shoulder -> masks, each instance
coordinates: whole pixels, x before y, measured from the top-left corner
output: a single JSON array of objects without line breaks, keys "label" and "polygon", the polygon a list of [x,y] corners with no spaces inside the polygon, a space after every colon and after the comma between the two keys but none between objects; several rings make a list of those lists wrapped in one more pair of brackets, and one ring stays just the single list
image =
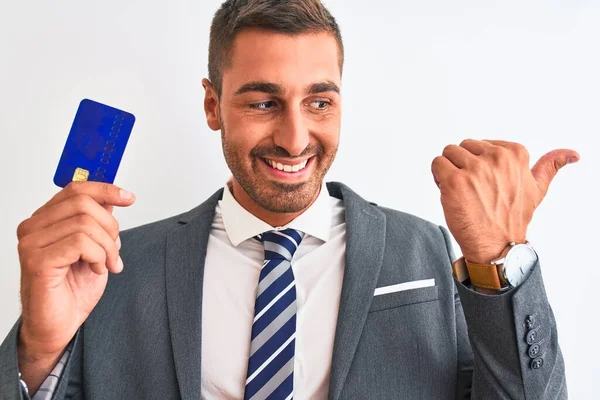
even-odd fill
[{"label": "shoulder", "polygon": [[409,213],[386,207],[365,199],[341,182],[328,182],[327,186],[331,196],[342,199],[346,208],[359,209],[366,213],[376,217],[385,218],[386,236],[389,239],[401,238],[403,241],[418,242],[428,241],[436,246],[441,244],[446,247],[447,237],[447,230],[438,224]]},{"label": "shoulder", "polygon": [[133,243],[137,245],[144,244],[158,240],[164,239],[169,232],[181,226],[180,219],[187,213],[182,213],[177,215],[144,224],[121,231],[120,234],[122,242]]},{"label": "shoulder", "polygon": [[163,243],[169,233],[195,220],[200,220],[213,219],[215,215],[215,211],[223,192],[223,188],[219,188],[215,193],[202,203],[194,208],[176,215],[127,229],[120,232],[122,242],[124,248],[126,243],[131,245],[139,251],[145,247],[152,246],[158,242]]},{"label": "shoulder", "polygon": [[419,243],[432,246],[439,249],[440,248],[446,249],[449,245],[450,239],[447,229],[440,225],[409,213],[390,208],[377,205],[371,205],[386,216],[386,236],[393,240],[399,238],[414,244]]},{"label": "shoulder", "polygon": [[420,231],[436,230],[440,228],[438,225],[419,216],[406,212],[372,203],[370,204],[384,214],[388,225],[408,225]]}]

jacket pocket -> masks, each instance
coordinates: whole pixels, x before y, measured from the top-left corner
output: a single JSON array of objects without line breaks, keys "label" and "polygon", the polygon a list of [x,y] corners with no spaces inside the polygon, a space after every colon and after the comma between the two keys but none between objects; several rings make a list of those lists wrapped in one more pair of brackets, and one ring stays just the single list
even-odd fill
[{"label": "jacket pocket", "polygon": [[386,294],[378,295],[373,297],[371,305],[370,312],[378,311],[405,306],[412,304],[434,301],[438,300],[438,286],[431,286],[429,287],[417,288]]}]

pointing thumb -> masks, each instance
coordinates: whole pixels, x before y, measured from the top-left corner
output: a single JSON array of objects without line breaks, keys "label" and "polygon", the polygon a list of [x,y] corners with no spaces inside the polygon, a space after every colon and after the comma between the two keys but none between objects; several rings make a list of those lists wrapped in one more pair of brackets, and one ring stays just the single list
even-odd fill
[{"label": "pointing thumb", "polygon": [[542,193],[542,196],[545,196],[551,182],[559,170],[567,164],[579,161],[579,154],[573,150],[565,149],[557,149],[549,152],[542,156],[536,163],[531,170],[533,176],[537,183],[538,187]]}]

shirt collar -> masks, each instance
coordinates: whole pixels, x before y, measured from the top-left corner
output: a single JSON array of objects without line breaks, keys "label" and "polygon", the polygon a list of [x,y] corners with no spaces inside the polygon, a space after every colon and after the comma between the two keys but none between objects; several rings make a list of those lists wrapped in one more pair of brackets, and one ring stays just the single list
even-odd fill
[{"label": "shirt collar", "polygon": [[290,228],[298,230],[326,242],[329,238],[332,221],[332,207],[329,194],[324,182],[317,198],[310,207],[288,224],[282,227],[274,227],[258,218],[241,206],[230,192],[228,183],[225,185],[222,199],[219,203],[220,210],[226,232],[232,244],[236,247],[242,242],[264,232],[272,230],[278,230]]}]

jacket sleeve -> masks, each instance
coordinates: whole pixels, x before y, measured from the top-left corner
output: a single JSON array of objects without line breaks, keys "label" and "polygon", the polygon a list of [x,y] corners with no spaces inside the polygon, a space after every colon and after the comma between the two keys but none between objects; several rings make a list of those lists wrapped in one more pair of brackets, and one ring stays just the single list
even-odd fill
[{"label": "jacket sleeve", "polygon": [[20,324],[20,319],[19,319],[9,333],[0,347],[0,400],[20,400],[25,399],[20,382],[19,375],[17,353],[17,343]]},{"label": "jacket sleeve", "polygon": [[[81,360],[80,329],[51,373],[31,400],[42,399],[75,399],[82,398],[80,379],[81,374],[76,372],[80,371]],[[20,323],[20,318],[15,324],[0,347],[0,400],[30,400],[26,390],[20,379],[18,365],[17,348]]]},{"label": "jacket sleeve", "polygon": [[[564,363],[558,342],[556,323],[544,289],[539,260],[528,278],[516,288],[498,295],[485,295],[471,290],[458,281],[455,282],[460,300],[457,304],[462,305],[462,312],[457,308],[457,335],[465,336],[467,331],[473,359],[473,372],[470,393],[471,399],[567,399],[567,392]],[[467,362],[462,368],[468,370],[468,355],[469,349],[465,349],[465,339],[458,336],[459,350],[459,378],[460,372],[461,350],[463,361]],[[450,261],[455,259],[451,244],[450,235],[446,228],[441,227],[445,240]],[[468,384],[459,380],[463,396],[467,396]]]}]

